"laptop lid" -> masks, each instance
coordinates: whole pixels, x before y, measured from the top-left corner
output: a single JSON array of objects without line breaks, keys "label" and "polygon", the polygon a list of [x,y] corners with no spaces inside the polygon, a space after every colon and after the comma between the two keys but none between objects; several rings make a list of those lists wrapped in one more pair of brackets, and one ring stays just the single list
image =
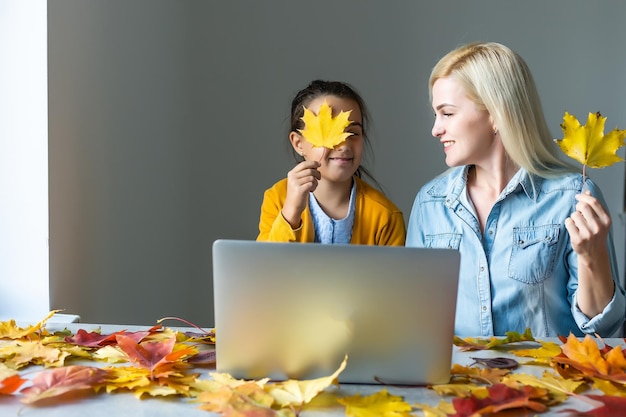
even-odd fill
[{"label": "laptop lid", "polygon": [[460,255],[456,250],[380,246],[279,243],[233,240],[216,240],[212,247],[216,346],[216,371],[241,379],[257,379],[268,377],[274,380],[308,379],[331,375],[348,355],[347,368],[339,375],[339,381],[345,383],[427,384],[447,383],[450,376]]}]

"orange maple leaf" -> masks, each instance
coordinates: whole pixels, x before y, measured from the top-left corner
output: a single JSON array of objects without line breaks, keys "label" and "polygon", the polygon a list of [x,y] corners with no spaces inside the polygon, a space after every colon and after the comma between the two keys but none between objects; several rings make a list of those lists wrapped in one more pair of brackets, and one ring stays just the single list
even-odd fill
[{"label": "orange maple leaf", "polygon": [[0,394],[5,395],[9,395],[15,392],[26,380],[21,378],[19,375],[16,374],[3,379],[0,382]]},{"label": "orange maple leaf", "polygon": [[622,351],[618,346],[609,350],[599,348],[597,343],[590,335],[586,335],[584,339],[580,341],[572,333],[561,347],[562,355],[553,357],[553,363],[560,365],[568,365],[568,368],[557,367],[557,370],[563,375],[572,373],[572,368],[589,378],[600,378],[617,382],[621,384],[626,383],[626,360]]},{"label": "orange maple leaf", "polygon": [[73,365],[55,369],[50,371],[43,371],[36,374],[32,381],[32,385],[21,390],[22,397],[21,401],[27,404],[39,403],[45,400],[55,399],[59,399],[63,396],[84,391],[96,390],[104,383],[107,372],[100,368],[85,366]]}]

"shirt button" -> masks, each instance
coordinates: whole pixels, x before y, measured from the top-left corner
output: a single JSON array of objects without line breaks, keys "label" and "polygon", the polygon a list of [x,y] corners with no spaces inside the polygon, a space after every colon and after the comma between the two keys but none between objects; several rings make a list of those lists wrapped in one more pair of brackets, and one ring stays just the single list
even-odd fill
[{"label": "shirt button", "polygon": [[490,229],[488,233],[490,234],[488,235],[493,235],[493,231],[491,230]]},{"label": "shirt button", "polygon": [[487,309],[486,305],[485,307],[484,305],[482,308],[483,311],[486,311]]},{"label": "shirt button", "polygon": [[482,272],[484,271],[484,267],[482,265],[480,268],[481,273]]}]

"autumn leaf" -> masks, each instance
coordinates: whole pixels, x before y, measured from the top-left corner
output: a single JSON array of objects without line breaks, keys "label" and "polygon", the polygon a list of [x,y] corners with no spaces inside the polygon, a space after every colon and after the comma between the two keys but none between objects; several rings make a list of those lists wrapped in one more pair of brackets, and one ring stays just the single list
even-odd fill
[{"label": "autumn leaf", "polygon": [[268,389],[269,393],[275,398],[276,402],[279,406],[300,406],[309,402],[318,394],[332,384],[346,367],[348,358],[346,355],[339,367],[332,375],[315,379],[302,381],[294,380],[288,380],[274,385]]},{"label": "autumn leaf", "polygon": [[423,411],[425,417],[447,417],[456,413],[452,404],[442,401],[436,406],[432,406],[427,404],[417,403],[412,406]]},{"label": "autumn leaf", "polygon": [[609,365],[602,355],[596,342],[591,336],[586,335],[581,342],[571,333],[566,343],[562,345],[561,349],[566,358],[554,358],[561,363],[566,363],[589,375],[608,375],[609,369]]},{"label": "autumn leaf", "polygon": [[392,417],[405,417],[411,415],[408,413],[412,410],[412,406],[405,402],[401,396],[390,395],[385,388],[371,395],[363,397],[360,393],[353,396],[339,398],[337,401],[341,404],[346,406],[346,416],[353,417],[373,417],[377,416]]},{"label": "autumn leaf", "polygon": [[547,390],[528,386],[523,386],[518,389],[512,388],[502,384],[497,384],[487,388],[489,392],[489,396],[484,398],[479,398],[472,396],[465,398],[453,398],[452,403],[459,416],[469,416],[490,415],[505,410],[527,408],[537,412],[542,412],[547,410],[547,406],[540,401],[547,399]]},{"label": "autumn leaf", "polygon": [[623,159],[616,155],[617,150],[625,144],[626,130],[620,130],[616,128],[604,136],[604,130],[606,117],[602,117],[600,113],[589,113],[586,125],[582,127],[576,117],[565,112],[561,126],[564,135],[563,139],[555,140],[564,153],[571,158],[583,164],[583,167],[588,166],[592,168],[599,168],[606,167],[623,160]]},{"label": "autumn leaf", "polygon": [[626,398],[609,396],[595,395],[586,395],[586,397],[590,398],[603,404],[603,405],[587,411],[582,411],[570,409],[565,409],[561,411],[566,412],[575,413],[576,416],[583,417],[626,417]]},{"label": "autumn leaf", "polygon": [[496,369],[488,368],[482,368],[467,366],[462,366],[455,363],[451,369],[451,378],[456,381],[461,380],[473,380],[489,384],[493,384],[497,383],[505,376],[511,372],[507,369],[500,368]]},{"label": "autumn leaf", "polygon": [[169,372],[177,365],[183,365],[179,361],[185,357],[194,355],[198,350],[194,347],[185,345],[175,349],[176,341],[174,336],[162,342],[158,341],[148,341],[136,343],[132,338],[119,333],[116,338],[119,347],[129,358],[135,364],[146,369],[150,370],[151,378],[164,376]]},{"label": "autumn leaf", "polygon": [[249,381],[235,386],[224,385],[215,391],[201,393],[197,398],[202,404],[200,408],[207,411],[218,412],[224,415],[236,415],[243,416],[247,415],[256,416],[276,416],[277,412],[271,408],[274,402],[274,398],[261,387],[253,381]]},{"label": "autumn leaf", "polygon": [[613,382],[605,379],[592,377],[591,379],[593,382],[593,388],[597,389],[603,392],[605,395],[614,396],[626,397],[626,388],[624,384],[618,383]]},{"label": "autumn leaf", "polygon": [[60,397],[70,393],[75,393],[81,391],[98,389],[100,385],[104,383],[107,372],[99,368],[86,366],[72,365],[48,371],[39,372],[32,380],[32,385],[21,390],[22,397],[21,401],[27,404],[31,404]]},{"label": "autumn leaf", "polygon": [[497,337],[494,336],[489,338],[461,338],[457,336],[454,336],[454,344],[459,347],[461,351],[496,349],[504,345],[508,345],[513,343],[526,342],[536,342],[531,331],[528,327],[523,334],[516,332],[507,332],[505,338]]},{"label": "autumn leaf", "polygon": [[533,375],[513,373],[502,379],[502,383],[512,387],[512,383],[547,389],[550,393],[552,399],[551,403],[559,403],[565,401],[569,396],[574,395],[581,389],[587,388],[584,381],[580,380],[566,379],[547,371],[539,377]]},{"label": "autumn leaf", "polygon": [[108,345],[117,344],[116,336],[121,334],[132,339],[137,343],[138,343],[146,337],[161,329],[163,326],[157,325],[145,331],[131,332],[127,332],[125,329],[108,335],[104,335],[96,331],[88,332],[83,329],[78,330],[75,335],[66,337],[64,338],[67,343],[88,347],[103,347]]},{"label": "autumn leaf", "polygon": [[537,348],[531,349],[521,349],[512,351],[511,353],[517,356],[522,357],[527,357],[534,358],[534,361],[530,361],[525,363],[526,364],[549,365],[552,359],[553,358],[561,353],[561,347],[559,344],[552,342],[540,342],[541,346]]},{"label": "autumn leaf", "polygon": [[47,367],[52,366],[62,366],[65,360],[71,353],[65,352],[54,347],[47,346],[38,341],[23,341],[15,340],[7,344],[3,344],[0,348],[0,359],[18,369],[31,364],[42,365]]},{"label": "autumn leaf", "polygon": [[332,109],[325,100],[321,106],[317,115],[305,107],[302,119],[305,124],[305,128],[299,131],[303,137],[314,146],[319,147],[325,147],[331,149],[345,141],[353,133],[345,132],[345,130],[351,123],[349,119],[351,111],[346,112],[342,111],[334,117],[332,115]]},{"label": "autumn leaf", "polygon": [[14,393],[26,380],[21,378],[18,374],[13,375],[0,380],[0,395],[9,395]]},{"label": "autumn leaf", "polygon": [[21,328],[17,326],[15,320],[11,320],[3,322],[0,322],[0,338],[19,339],[32,335],[41,329],[47,321],[49,319],[58,312],[63,310],[54,310],[49,312],[47,316],[39,322],[34,325],[25,328]]}]

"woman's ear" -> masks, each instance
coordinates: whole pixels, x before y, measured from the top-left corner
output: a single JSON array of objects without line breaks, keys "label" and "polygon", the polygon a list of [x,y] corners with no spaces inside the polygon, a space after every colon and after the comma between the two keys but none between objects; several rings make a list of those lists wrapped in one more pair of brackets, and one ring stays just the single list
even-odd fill
[{"label": "woman's ear", "polygon": [[302,146],[303,142],[305,139],[298,133],[294,131],[292,131],[289,135],[289,139],[293,148],[298,155],[303,156],[304,154],[304,150]]}]

